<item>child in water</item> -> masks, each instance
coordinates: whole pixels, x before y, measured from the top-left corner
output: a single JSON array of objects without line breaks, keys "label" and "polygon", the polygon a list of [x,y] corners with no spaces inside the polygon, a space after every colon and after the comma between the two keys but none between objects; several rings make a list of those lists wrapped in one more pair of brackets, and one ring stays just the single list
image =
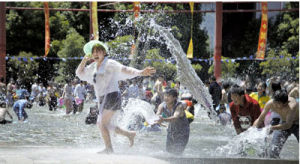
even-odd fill
[{"label": "child in water", "polygon": [[90,111],[87,117],[86,118],[85,123],[88,124],[96,124],[97,122],[98,115],[99,111],[98,112],[97,107],[90,107]]}]

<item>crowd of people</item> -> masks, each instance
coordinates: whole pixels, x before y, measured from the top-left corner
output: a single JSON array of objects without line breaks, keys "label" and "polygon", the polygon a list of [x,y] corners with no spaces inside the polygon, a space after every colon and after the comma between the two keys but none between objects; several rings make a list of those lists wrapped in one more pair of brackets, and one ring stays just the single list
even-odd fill
[{"label": "crowd of people", "polygon": [[[113,130],[118,134],[126,136],[130,142],[131,147],[134,143],[135,131],[127,130],[111,124],[111,119],[117,110],[122,110],[122,105],[125,106],[129,98],[136,98],[149,102],[155,106],[154,111],[159,117],[154,123],[150,125],[143,119],[143,125],[153,127],[164,126],[163,122],[168,122],[166,146],[167,151],[174,154],[181,154],[184,150],[189,140],[190,128],[190,124],[193,122],[195,113],[194,106],[197,102],[189,91],[183,86],[181,86],[179,81],[171,80],[166,81],[163,76],[151,76],[155,74],[155,69],[150,67],[140,70],[130,67],[125,66],[116,61],[107,58],[107,49],[106,45],[99,41],[94,40],[86,44],[84,48],[86,55],[79,65],[76,71],[76,78],[71,80],[67,80],[65,84],[60,84],[53,82],[49,82],[46,87],[41,83],[34,82],[29,90],[11,78],[7,86],[1,78],[0,89],[0,124],[12,123],[13,117],[7,109],[12,108],[20,122],[25,121],[29,117],[26,112],[25,108],[31,108],[33,104],[44,106],[47,104],[49,111],[55,111],[59,108],[64,109],[67,115],[84,112],[84,104],[87,102],[95,103],[90,109],[85,121],[86,124],[97,124],[101,132],[105,145],[105,149],[100,153],[113,153],[113,148],[110,136],[110,131]],[[217,82],[216,78],[213,75],[206,83],[206,87],[212,97],[214,110],[218,114],[220,125],[233,125],[236,131],[237,135],[245,131],[252,126],[259,128],[270,125],[270,133],[273,133],[272,147],[270,149],[270,157],[274,158],[278,158],[281,150],[285,142],[290,135],[294,133],[299,143],[299,108],[298,104],[299,98],[299,85],[296,79],[287,80],[280,77],[273,77],[267,80],[258,79],[254,82],[247,79],[239,83],[228,81]],[[10,120],[5,119],[7,114],[10,118]]]}]

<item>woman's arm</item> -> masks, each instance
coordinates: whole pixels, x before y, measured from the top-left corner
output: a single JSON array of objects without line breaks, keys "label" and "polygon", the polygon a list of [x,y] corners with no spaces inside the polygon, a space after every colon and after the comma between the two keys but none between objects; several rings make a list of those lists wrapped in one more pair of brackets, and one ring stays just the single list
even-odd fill
[{"label": "woman's arm", "polygon": [[150,76],[156,72],[156,70],[152,67],[146,67],[145,69],[141,70],[140,70],[130,67],[123,66],[121,70],[123,73],[131,75],[144,76]]},{"label": "woman's arm", "polygon": [[86,65],[87,61],[88,61],[92,58],[91,57],[87,57],[85,56],[79,65],[76,71],[76,75],[80,75],[81,74],[84,72],[84,69]]}]

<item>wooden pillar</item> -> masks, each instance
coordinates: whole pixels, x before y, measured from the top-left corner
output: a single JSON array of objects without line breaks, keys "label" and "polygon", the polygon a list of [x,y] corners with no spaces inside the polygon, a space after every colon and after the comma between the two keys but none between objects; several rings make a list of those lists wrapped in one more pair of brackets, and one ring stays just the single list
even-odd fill
[{"label": "wooden pillar", "polygon": [[0,78],[2,78],[3,77],[6,83],[6,59],[5,61],[6,55],[6,3],[4,2],[0,2]]},{"label": "wooden pillar", "polygon": [[222,19],[223,13],[223,6],[222,2],[216,2],[216,9],[215,30],[215,40],[214,57],[214,75],[216,78],[218,82],[221,77],[221,65],[222,47],[222,25],[223,17]]}]

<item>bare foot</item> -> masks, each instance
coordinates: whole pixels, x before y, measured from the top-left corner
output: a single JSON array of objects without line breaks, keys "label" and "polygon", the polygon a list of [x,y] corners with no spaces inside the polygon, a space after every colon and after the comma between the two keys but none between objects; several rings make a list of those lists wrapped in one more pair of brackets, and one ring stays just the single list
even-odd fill
[{"label": "bare foot", "polygon": [[103,150],[96,153],[101,154],[112,154],[113,153],[113,149],[104,148],[106,149]]},{"label": "bare foot", "polygon": [[128,138],[129,138],[130,144],[129,146],[132,147],[134,144],[134,139],[136,135],[136,132],[130,132],[130,134]]}]

